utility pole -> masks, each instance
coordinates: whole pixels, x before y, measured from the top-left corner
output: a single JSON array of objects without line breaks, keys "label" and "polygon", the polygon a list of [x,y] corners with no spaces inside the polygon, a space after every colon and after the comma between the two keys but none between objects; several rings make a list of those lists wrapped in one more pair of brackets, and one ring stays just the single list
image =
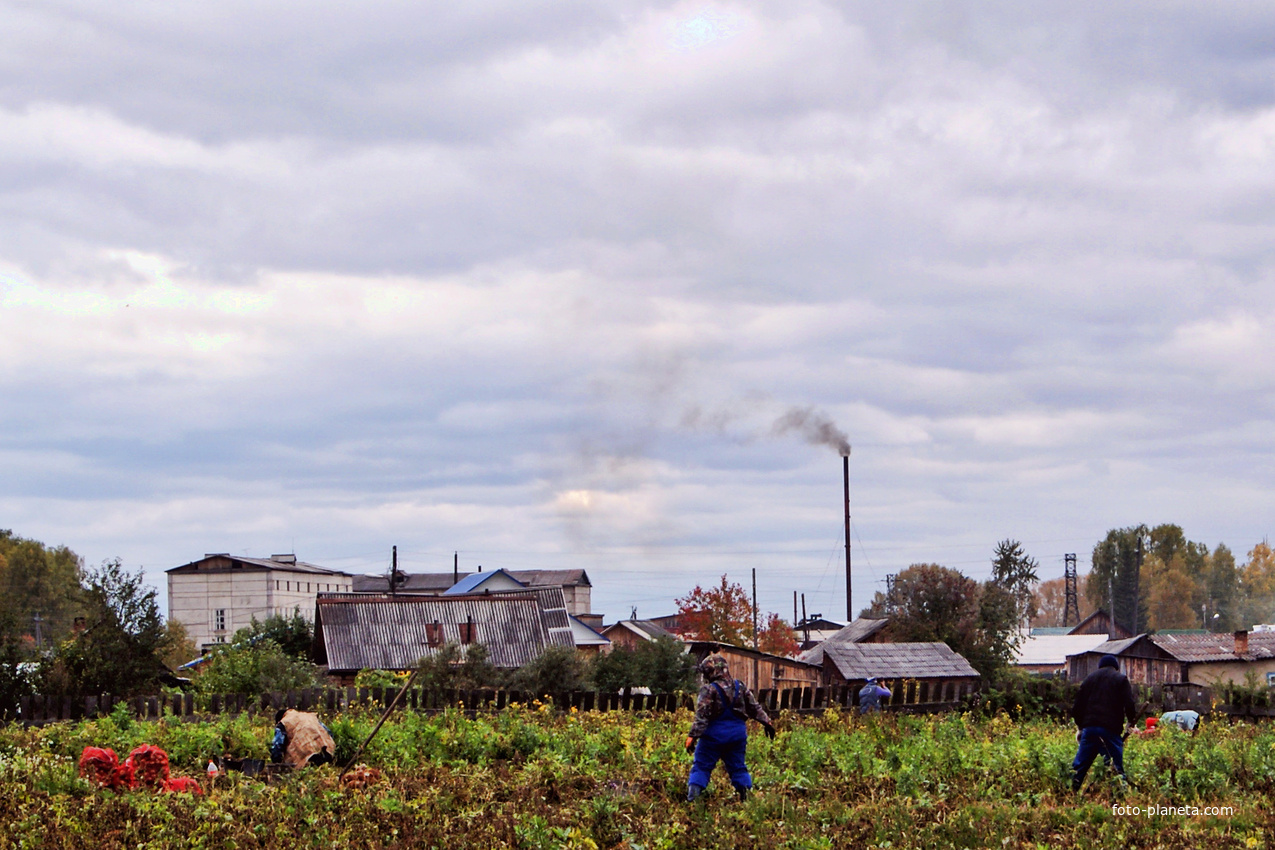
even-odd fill
[{"label": "utility pole", "polygon": [[1113,586],[1113,579],[1109,576],[1108,584],[1110,613],[1109,611],[1109,631],[1108,635],[1109,639],[1114,639],[1116,622],[1115,621],[1114,591]]},{"label": "utility pole", "polygon": [[1139,616],[1140,574],[1143,558],[1143,538],[1140,531],[1137,540],[1135,569],[1133,579],[1133,614],[1131,628],[1133,634],[1140,634]]},{"label": "utility pole", "polygon": [[845,544],[846,566],[846,611],[847,623],[853,622],[852,585],[851,530],[849,470],[849,446],[846,447],[847,452],[843,457],[844,504],[845,510]]},{"label": "utility pole", "polygon": [[752,603],[753,647],[755,651],[759,648],[757,594],[756,583],[756,569],[752,567]]},{"label": "utility pole", "polygon": [[886,579],[886,614],[893,614],[894,604],[894,596],[895,574],[887,574]]},{"label": "utility pole", "polygon": [[1077,558],[1075,553],[1064,554],[1065,572],[1065,606],[1063,622],[1063,626],[1071,626],[1079,623],[1077,583]]},{"label": "utility pole", "polygon": [[35,643],[37,651],[42,647],[42,624],[43,620],[40,612],[36,611],[33,618],[34,621]]},{"label": "utility pole", "polygon": [[806,612],[804,592],[801,596],[802,602],[802,621],[804,636],[804,642],[808,644],[810,640],[809,633],[809,620]]}]

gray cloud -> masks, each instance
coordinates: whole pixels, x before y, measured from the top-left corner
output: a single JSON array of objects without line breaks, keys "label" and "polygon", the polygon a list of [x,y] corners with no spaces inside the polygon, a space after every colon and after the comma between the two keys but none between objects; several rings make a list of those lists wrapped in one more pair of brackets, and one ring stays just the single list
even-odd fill
[{"label": "gray cloud", "polygon": [[692,582],[758,565],[775,611],[799,588],[839,616],[840,461],[774,429],[786,410],[822,411],[788,423],[801,434],[824,423],[852,441],[859,599],[911,560],[939,560],[979,573],[997,538],[1019,536],[1046,566],[1122,523],[1170,521],[1241,552],[1268,533],[1272,368],[1272,36],[1275,14],[1250,5],[1120,4],[638,3],[330,6],[260,3],[159,11],[67,2],[0,9],[0,500],[4,527],[158,569],[211,550],[300,551],[354,565],[396,542],[424,566],[459,548],[494,565],[588,565],[607,613],[664,608]]}]

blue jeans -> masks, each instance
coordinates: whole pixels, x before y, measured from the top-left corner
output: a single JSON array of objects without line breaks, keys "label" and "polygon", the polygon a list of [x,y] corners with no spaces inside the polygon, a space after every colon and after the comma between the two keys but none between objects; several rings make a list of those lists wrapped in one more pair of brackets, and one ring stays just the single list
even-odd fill
[{"label": "blue jeans", "polygon": [[1078,750],[1072,765],[1072,789],[1078,791],[1090,767],[1097,756],[1101,754],[1108,765],[1114,764],[1117,773],[1124,776],[1123,753],[1123,743],[1120,734],[1112,732],[1102,727],[1086,727],[1081,730]]}]

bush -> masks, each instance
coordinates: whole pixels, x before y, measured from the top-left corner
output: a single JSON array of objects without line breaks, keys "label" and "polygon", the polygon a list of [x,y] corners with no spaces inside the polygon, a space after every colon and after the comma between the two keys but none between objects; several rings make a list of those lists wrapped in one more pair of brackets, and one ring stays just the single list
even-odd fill
[{"label": "bush", "polygon": [[642,643],[635,649],[619,646],[607,654],[598,656],[593,665],[593,681],[600,691],[617,692],[627,687],[648,687],[654,694],[694,689],[695,677],[695,659],[687,653],[682,643],[667,636],[662,636],[656,640]]},{"label": "bush", "polygon": [[274,691],[283,691],[315,686],[319,681],[317,669],[314,665],[290,656],[277,644],[268,639],[251,646],[232,646],[218,651],[201,668],[194,678],[194,686],[198,692],[208,694],[241,694],[254,695]]},{"label": "bush", "polygon": [[587,686],[590,671],[587,663],[573,647],[555,645],[546,647],[537,657],[516,672],[512,681],[516,688],[538,695],[582,689]]}]

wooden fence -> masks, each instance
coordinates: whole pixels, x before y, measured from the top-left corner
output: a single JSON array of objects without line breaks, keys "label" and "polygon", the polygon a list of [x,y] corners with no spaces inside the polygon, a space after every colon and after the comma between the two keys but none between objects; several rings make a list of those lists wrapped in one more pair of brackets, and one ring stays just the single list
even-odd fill
[{"label": "wooden fence", "polygon": [[[124,698],[108,694],[80,697],[22,696],[17,717],[2,718],[29,726],[59,721],[98,717],[110,713],[118,703],[126,704],[131,715],[139,719],[156,719],[167,716],[190,720],[226,714],[273,712],[285,707],[331,713],[360,707],[379,708],[393,701],[397,688],[314,688],[249,696],[240,694],[216,695],[181,694]],[[543,696],[538,699],[564,711],[671,711],[694,706],[695,694],[678,693],[653,694],[576,691]],[[469,712],[499,711],[514,703],[528,704],[538,697],[518,691],[427,689],[413,688],[406,693],[398,708],[433,714],[454,706]],[[849,710],[857,705],[857,688],[835,687],[762,689],[755,696],[768,711],[821,712],[833,706]],[[913,712],[944,711],[962,706],[959,700],[919,702],[920,690],[903,684],[886,710]]]}]

